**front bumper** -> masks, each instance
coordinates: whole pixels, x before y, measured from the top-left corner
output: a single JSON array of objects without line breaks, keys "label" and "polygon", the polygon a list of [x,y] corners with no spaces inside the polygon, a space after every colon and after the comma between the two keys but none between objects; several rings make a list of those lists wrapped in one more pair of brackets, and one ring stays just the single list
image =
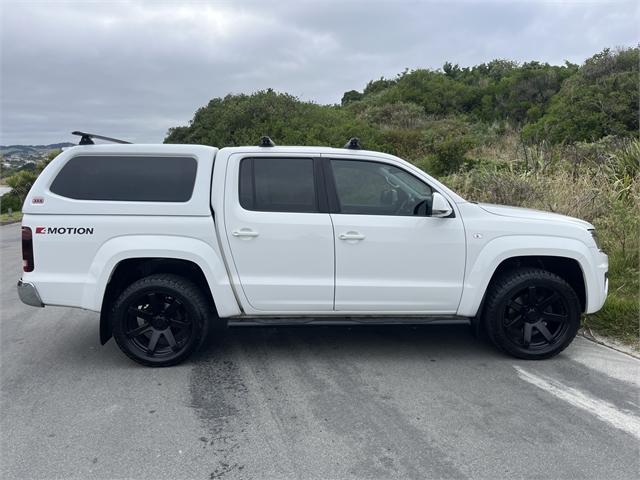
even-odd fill
[{"label": "front bumper", "polygon": [[608,271],[608,256],[600,250],[592,249],[592,270],[591,279],[588,283],[587,296],[587,308],[585,313],[594,313],[602,308],[607,298],[609,286]]},{"label": "front bumper", "polygon": [[40,307],[45,307],[38,293],[36,288],[33,284],[24,282],[22,280],[18,280],[17,289],[20,300],[24,303],[31,306]]}]

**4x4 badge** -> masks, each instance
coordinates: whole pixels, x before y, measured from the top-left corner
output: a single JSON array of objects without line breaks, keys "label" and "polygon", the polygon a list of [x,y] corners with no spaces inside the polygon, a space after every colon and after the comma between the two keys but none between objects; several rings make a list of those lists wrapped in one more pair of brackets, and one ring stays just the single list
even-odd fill
[{"label": "4x4 badge", "polygon": [[92,235],[95,227],[35,227],[35,234],[42,234],[77,235]]}]

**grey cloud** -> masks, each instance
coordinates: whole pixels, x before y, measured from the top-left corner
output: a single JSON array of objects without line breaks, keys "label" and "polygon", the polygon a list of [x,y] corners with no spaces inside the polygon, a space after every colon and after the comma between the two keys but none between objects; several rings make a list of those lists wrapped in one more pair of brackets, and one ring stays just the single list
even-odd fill
[{"label": "grey cloud", "polygon": [[264,2],[175,2],[159,1],[57,2],[52,1],[2,2],[1,133],[0,143],[44,143],[70,140],[69,130],[84,129],[138,141],[160,142],[169,127],[187,123],[194,111],[214,97],[231,93],[250,92],[269,87],[322,103],[338,103],[344,90],[362,89],[369,79],[398,74],[405,68],[439,68],[446,60],[468,66],[501,57],[521,61],[538,60],[561,64],[564,60],[579,62],[607,46],[632,45],[638,41],[639,6],[634,2],[541,2],[301,1],[287,0],[268,5]]}]

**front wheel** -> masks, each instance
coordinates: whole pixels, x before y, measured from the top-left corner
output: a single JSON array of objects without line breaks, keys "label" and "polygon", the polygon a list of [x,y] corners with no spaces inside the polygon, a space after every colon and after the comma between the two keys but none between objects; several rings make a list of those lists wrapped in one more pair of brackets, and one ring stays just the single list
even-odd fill
[{"label": "front wheel", "polygon": [[558,354],[568,346],[576,335],[579,328],[581,311],[579,299],[569,284],[559,276],[545,270],[534,268],[526,268],[509,272],[494,283],[488,295],[484,318],[488,336],[496,346],[516,357],[526,359],[545,359]]},{"label": "front wheel", "polygon": [[114,337],[119,347],[128,357],[145,366],[160,367],[174,365],[181,362],[194,352],[206,336],[208,327],[208,303],[199,288],[187,279],[176,275],[166,274],[154,274],[134,282],[121,293],[111,311],[111,321]]}]

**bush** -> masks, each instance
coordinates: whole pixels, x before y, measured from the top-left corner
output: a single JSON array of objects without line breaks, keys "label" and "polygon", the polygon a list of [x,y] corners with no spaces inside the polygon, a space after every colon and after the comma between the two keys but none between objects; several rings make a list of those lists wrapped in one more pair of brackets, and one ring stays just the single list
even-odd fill
[{"label": "bush", "polygon": [[365,120],[382,129],[406,129],[413,130],[421,128],[425,125],[427,119],[422,108],[420,106],[410,103],[395,102],[390,104],[378,105],[372,106],[362,113],[361,115]]},{"label": "bush", "polygon": [[375,149],[380,148],[380,132],[366,121],[358,118],[352,110],[335,106],[324,106],[302,101],[291,95],[278,93],[272,90],[265,90],[249,95],[231,95],[211,100],[208,105],[198,110],[189,125],[170,129],[165,141],[167,143],[194,143],[221,147],[257,144],[262,135],[269,135],[277,145],[313,145],[342,146],[351,137],[358,136],[366,148]]},{"label": "bush", "polygon": [[32,170],[23,170],[16,173],[7,178],[6,182],[12,189],[11,194],[17,197],[22,205],[31,187],[35,181],[39,173],[35,168]]},{"label": "bush", "polygon": [[363,97],[363,93],[361,93],[355,90],[353,90],[345,92],[342,98],[341,103],[342,106],[348,105],[350,103],[358,101],[362,99]]},{"label": "bush", "polygon": [[13,212],[17,212],[21,210],[22,206],[22,202],[19,197],[11,192],[5,194],[0,197],[0,214],[4,213],[8,213],[8,209],[12,209]]},{"label": "bush", "polygon": [[608,135],[627,136],[638,136],[638,65],[640,58],[640,47],[615,51],[607,49],[587,60],[582,68],[574,75],[566,80],[557,94],[552,98],[547,112],[534,123],[525,126],[524,134],[527,139],[534,142],[546,139],[557,143],[583,141],[593,141]]},{"label": "bush", "polygon": [[381,150],[409,161],[415,161],[422,156],[424,156],[427,152],[423,133],[419,130],[397,129],[390,129],[383,132],[381,136]]},{"label": "bush", "polygon": [[449,136],[431,145],[432,152],[424,158],[423,163],[433,174],[438,175],[448,174],[460,170],[465,160],[465,155],[471,149],[472,144],[468,139]]},{"label": "bush", "polygon": [[474,126],[459,118],[450,118],[441,120],[430,121],[426,126],[424,143],[427,155],[417,162],[418,166],[436,175],[445,175],[456,172],[461,168],[465,161],[467,155],[478,143],[478,135],[474,130]]}]

